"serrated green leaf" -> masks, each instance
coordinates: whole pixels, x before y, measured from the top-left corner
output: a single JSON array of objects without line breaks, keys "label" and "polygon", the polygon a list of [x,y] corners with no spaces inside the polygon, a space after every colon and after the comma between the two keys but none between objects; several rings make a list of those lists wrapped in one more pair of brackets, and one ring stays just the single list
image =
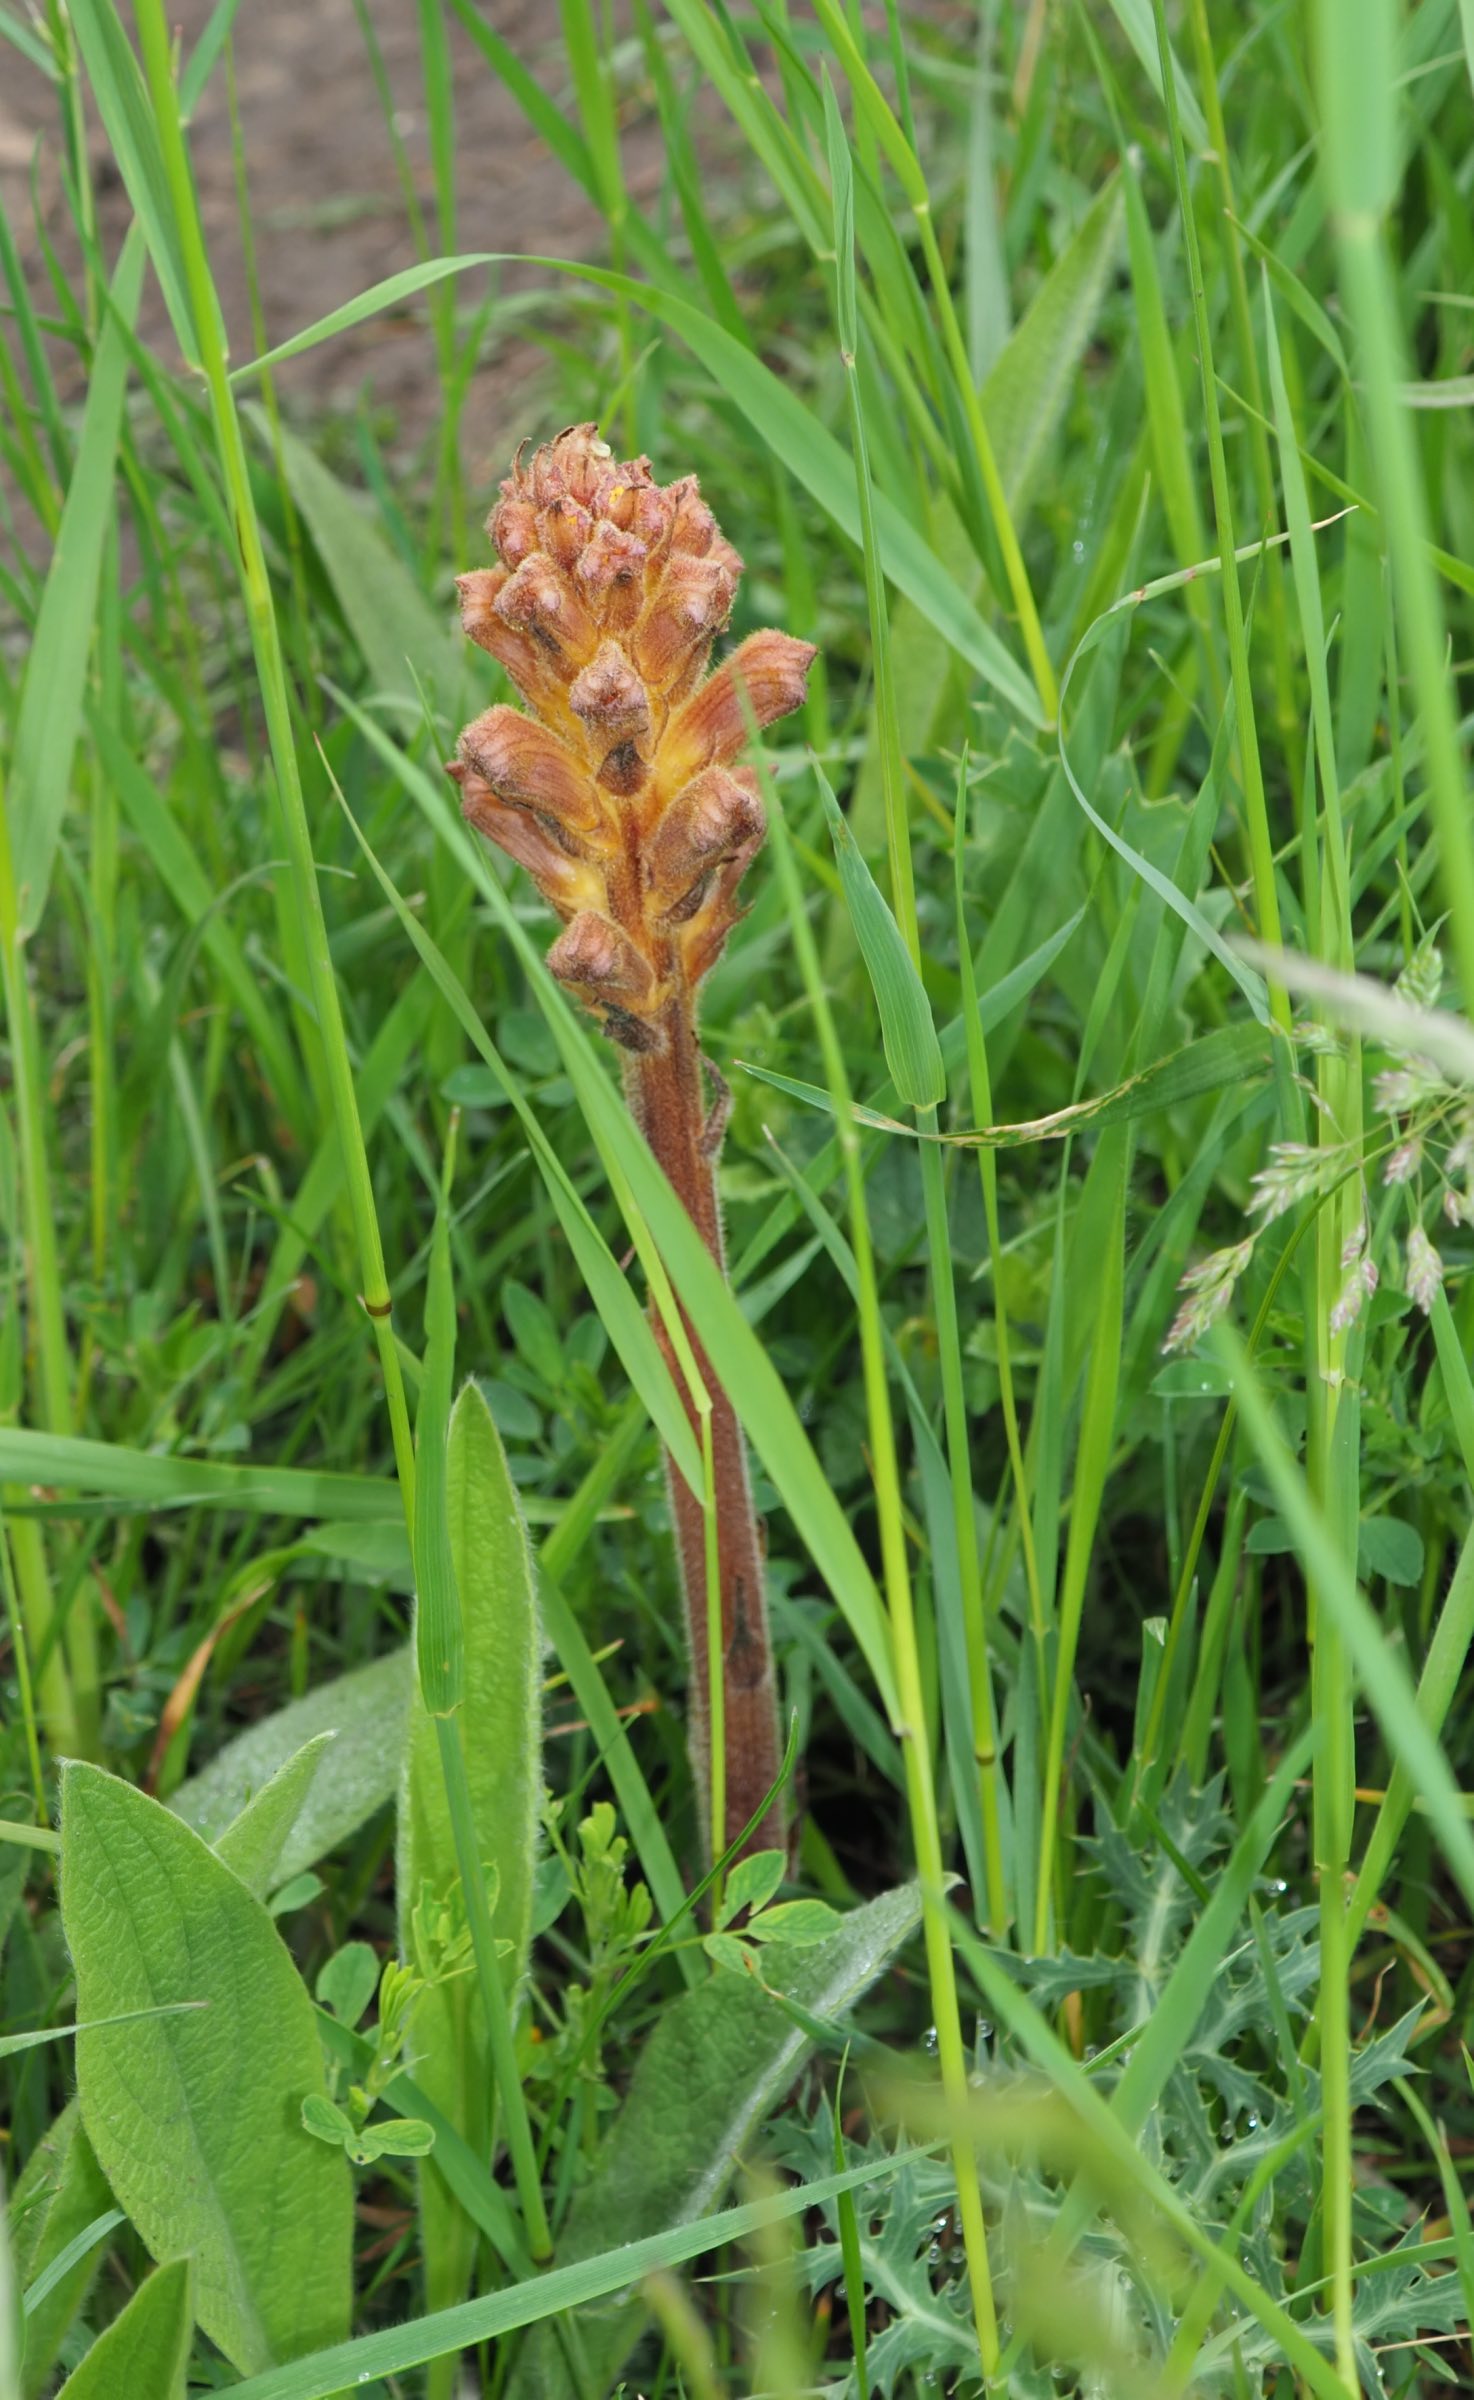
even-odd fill
[{"label": "serrated green leaf", "polygon": [[893,914],[852,837],[830,785],[820,769],[815,768],[846,900],[879,1012],[886,1060],[897,1093],[906,1104],[917,1109],[935,1106],[946,1097],[946,1079],[941,1050],[924,987]]},{"label": "serrated green leaf", "polygon": [[184,2400],[193,2325],[190,2260],[181,2258],[160,2266],[141,2284],[117,2318],[108,2326],[64,2385],[60,2400]]},{"label": "serrated green leaf", "polygon": [[300,2103],[309,2092],[326,2093],[312,2004],[266,1911],[202,1841],[163,1806],[95,1767],[71,1762],[62,1769],[62,1913],[84,2019],[175,2001],[206,2001],[206,2009],[77,2037],[77,2073],[84,2125],[113,2191],[155,2257],[195,2256],[199,2321],[226,2355],[246,2374],[342,2336],[348,2327],[351,2283],[352,2195],[347,2169],[300,2130]]}]

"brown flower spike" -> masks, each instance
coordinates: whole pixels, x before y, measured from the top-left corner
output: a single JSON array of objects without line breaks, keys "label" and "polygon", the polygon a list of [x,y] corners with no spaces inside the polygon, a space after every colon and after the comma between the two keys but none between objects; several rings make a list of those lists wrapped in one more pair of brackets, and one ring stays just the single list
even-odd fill
[{"label": "brown flower spike", "polygon": [[[459,578],[464,630],[505,667],[533,713],[496,705],[464,730],[453,766],[467,819],[525,868],[564,923],[547,963],[625,1053],[627,1095],[647,1141],[720,1266],[724,1253],[714,1171],[725,1119],[726,1091],[698,1049],[696,995],[741,914],[737,887],[766,830],[755,779],[737,764],[751,723],[766,727],[802,701],[814,648],[777,630],[754,633],[709,674],[711,644],[727,624],[743,564],[700,497],[695,477],[657,486],[646,458],[618,464],[592,424],[576,426],[516,463],[487,524],[501,564]],[[776,1778],[780,1756],[759,1527],[753,1511],[742,1430],[693,1329],[688,1327],[711,1398],[723,1654],[727,1840],[734,1838]],[[692,1749],[703,1807],[710,1787],[705,1514],[679,1474],[669,1475],[690,1645]],[[775,1811],[755,1840],[781,1839]]]}]

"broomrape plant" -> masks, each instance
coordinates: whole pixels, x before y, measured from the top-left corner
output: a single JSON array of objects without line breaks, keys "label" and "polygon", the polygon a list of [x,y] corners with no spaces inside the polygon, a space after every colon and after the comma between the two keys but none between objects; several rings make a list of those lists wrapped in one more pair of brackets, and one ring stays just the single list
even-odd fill
[{"label": "broomrape plant", "polygon": [[[458,578],[465,631],[506,669],[532,713],[495,705],[463,731],[452,767],[467,820],[527,871],[564,923],[547,963],[622,1051],[628,1102],[651,1148],[719,1266],[724,1242],[715,1177],[731,1096],[698,1042],[698,993],[741,914],[737,891],[765,830],[756,778],[736,764],[750,732],[787,714],[801,703],[815,648],[778,630],[753,633],[721,667],[708,674],[712,644],[729,619],[743,563],[701,498],[694,475],[661,487],[644,457],[619,464],[592,424],[571,427],[513,467],[487,525],[501,563]],[[698,1433],[706,1417],[711,1488],[701,1495],[667,1462],[691,1665],[691,1741],[697,1788],[718,1851],[758,1818],[758,1844],[781,1835],[782,1805],[765,1806],[779,1776],[780,1748],[761,1541],[740,1423],[689,1320],[685,1328],[702,1397],[682,1370],[672,1327],[656,1309],[655,1328]],[[720,1762],[712,1762],[713,1714],[721,1715]],[[712,1792],[724,1794],[720,1823],[710,1824]]]},{"label": "broomrape plant", "polygon": [[[1468,808],[1474,501],[1469,312],[1474,23],[1468,0],[1028,0],[1026,5],[429,0],[320,11],[52,0],[0,11],[0,88],[39,170],[0,181],[0,2400],[615,2400],[1422,2400],[1473,2386],[1474,1929],[1474,849]],[[332,91],[332,145],[268,122],[294,40]],[[386,280],[364,289],[336,246],[368,204]],[[801,703],[808,755],[769,780],[762,742]],[[242,238],[220,240],[220,159],[233,148]],[[471,533],[521,424],[482,554]],[[568,199],[589,238],[545,255]]]}]

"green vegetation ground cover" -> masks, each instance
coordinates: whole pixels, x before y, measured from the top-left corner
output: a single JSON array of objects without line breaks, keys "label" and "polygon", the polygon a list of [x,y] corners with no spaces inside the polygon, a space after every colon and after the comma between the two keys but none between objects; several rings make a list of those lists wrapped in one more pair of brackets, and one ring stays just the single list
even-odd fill
[{"label": "green vegetation ground cover", "polygon": [[[1474,871],[1468,801],[1474,20],[1459,0],[901,7],[641,1],[615,26],[581,0],[524,56],[467,0],[416,8],[431,175],[404,195],[421,261],[265,354],[229,356],[190,173],[191,108],[233,65],[230,0],[181,48],[158,0],[54,0],[0,30],[53,83],[71,243],[4,241],[0,1190],[0,2054],[9,2235],[0,2250],[0,2395],[588,2393],[1430,2394],[1471,2379],[1470,1774]],[[728,1290],[626,1115],[610,1050],[543,969],[550,913],[463,825],[441,766],[463,721],[511,688],[455,631],[453,575],[490,560],[459,432],[468,389],[508,343],[542,352],[532,437],[592,418],[665,481],[691,471],[747,565],[732,634],[774,624],[819,646],[806,704],[761,750],[770,835],[703,1017],[735,1104],[722,1163]],[[650,1289],[682,1302],[749,1435],[766,1551],[799,1848],[704,1872],[662,1440],[697,1482],[700,1450],[643,1309]],[[499,77],[608,227],[600,259],[536,258],[538,294],[501,306],[499,236],[458,206],[457,91],[468,73]],[[376,416],[286,419],[271,364],[388,313],[413,326],[440,401],[422,454]],[[98,126],[132,214],[120,247],[99,237]],[[662,176],[626,183],[630,126],[654,113]],[[136,338],[146,277],[163,295],[172,349]],[[240,145],[241,241],[261,201]]]}]

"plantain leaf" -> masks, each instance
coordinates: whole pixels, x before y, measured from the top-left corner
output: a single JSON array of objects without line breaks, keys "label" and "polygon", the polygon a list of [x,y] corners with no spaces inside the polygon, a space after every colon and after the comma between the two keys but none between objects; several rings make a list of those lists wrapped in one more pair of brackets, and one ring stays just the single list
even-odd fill
[{"label": "plantain leaf", "polygon": [[282,1856],[298,1822],[319,1769],[335,1737],[331,1730],[317,1734],[280,1767],[213,1845],[217,1855],[257,1898],[262,1898],[300,1869],[292,1866],[283,1871]]},{"label": "plantain leaf", "polygon": [[412,1661],[403,1648],[328,1683],[245,1730],[171,1796],[170,1808],[208,1843],[218,1844],[278,1774],[325,1734],[335,1737],[302,1795],[295,1818],[283,1836],[273,1881],[283,1884],[335,1849],[396,1795],[402,1763]]},{"label": "plantain leaf", "polygon": [[351,2292],[352,2187],[347,2163],[301,2131],[301,2100],[326,2088],[313,2008],[267,1911],[202,1841],[163,1806],[98,1768],[72,1761],[61,1769],[62,1916],[76,1974],[78,2016],[96,2018],[173,2002],[206,2002],[204,2009],[79,2033],[75,2050],[83,2123],[114,2193],[155,2257],[194,2256],[198,2321],[234,2365],[247,2374],[341,2337],[348,2328]]},{"label": "plantain leaf", "polygon": [[[481,1857],[496,1879],[493,1933],[509,1946],[503,1965],[513,1995],[525,1974],[529,1946],[541,1787],[541,1639],[528,1538],[494,1419],[477,1384],[465,1384],[451,1417],[444,1478],[454,1590],[459,1596],[466,1762]],[[427,2097],[481,2156],[490,2149],[489,2071],[481,2006],[472,1977],[461,1977],[428,1989],[416,2005],[411,2073]],[[413,1916],[425,1886],[442,1899],[458,1884],[458,1869],[434,1719],[416,1690],[411,1697],[399,1821],[397,1871],[401,1948],[413,1957]],[[427,2303],[433,2309],[462,2299],[469,2277],[477,2234],[432,2157],[420,2167],[421,2221]]]},{"label": "plantain leaf", "polygon": [[[764,1953],[763,1972],[776,1998],[756,1980],[721,1971],[668,2009],[648,2038],[623,2106],[558,2238],[560,2268],[598,2254],[615,2230],[631,2243],[697,2218],[714,2206],[765,2112],[791,2082],[812,2041],[807,2025],[840,2018],[920,1921],[919,1895],[907,1885],[855,1909],[822,1944],[786,1952],[777,1944]],[[575,2328],[589,2390],[609,2389],[648,2317],[644,2300],[627,2296],[580,2313]],[[540,2327],[511,2381],[511,2400],[571,2400],[575,2390],[556,2331]]]},{"label": "plantain leaf", "polygon": [[191,2265],[186,2257],[158,2267],[140,2286],[119,2315],[99,2337],[62,2389],[60,2400],[184,2400],[192,2334]]},{"label": "plantain leaf", "polygon": [[1023,513],[1050,445],[1057,431],[1109,283],[1122,228],[1122,198],[1119,177],[1113,174],[1097,195],[1042,283],[988,376],[980,396],[1002,481],[1015,515]]}]

